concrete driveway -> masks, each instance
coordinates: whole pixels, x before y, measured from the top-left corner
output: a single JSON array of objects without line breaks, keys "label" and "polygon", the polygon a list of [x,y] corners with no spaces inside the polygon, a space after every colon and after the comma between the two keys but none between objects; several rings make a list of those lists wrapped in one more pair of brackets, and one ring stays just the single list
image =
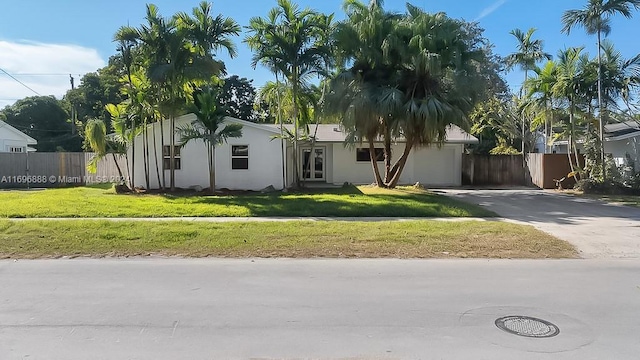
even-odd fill
[{"label": "concrete driveway", "polygon": [[539,229],[571,243],[578,248],[584,258],[640,258],[640,209],[626,206],[608,204],[604,202],[561,194],[554,191],[531,189],[503,190],[469,190],[450,189],[438,191],[466,202],[478,204],[497,213],[509,221],[529,224]]}]

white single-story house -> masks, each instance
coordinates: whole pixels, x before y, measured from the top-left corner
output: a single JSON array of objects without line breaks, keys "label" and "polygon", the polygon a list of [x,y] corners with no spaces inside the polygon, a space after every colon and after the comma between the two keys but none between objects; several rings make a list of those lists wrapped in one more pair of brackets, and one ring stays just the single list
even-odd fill
[{"label": "white single-story house", "polygon": [[[279,125],[253,123],[229,117],[225,121],[242,125],[242,138],[228,138],[227,143],[217,146],[215,154],[216,187],[234,190],[260,190],[271,186],[279,190],[294,184],[293,159],[293,147],[286,142],[274,137],[280,135]],[[346,182],[354,184],[370,184],[374,182],[367,143],[350,148],[345,147],[345,135],[338,125],[321,124],[318,128],[312,155],[310,143],[299,142],[299,161],[301,168],[311,160],[311,171],[298,170],[307,182],[341,185]],[[448,129],[446,143],[441,147],[416,148],[412,150],[400,179],[400,184],[414,184],[418,182],[427,186],[460,186],[462,179],[462,156],[465,144],[478,143],[477,139],[457,127],[453,126]],[[177,188],[208,188],[209,182],[206,147],[202,141],[192,141],[180,149],[176,149],[175,172],[175,183]],[[150,160],[151,164],[150,189],[159,189],[155,167],[155,158],[162,159],[157,163],[164,167],[166,187],[169,187],[169,139],[171,135],[170,122],[166,119],[163,125],[165,136],[165,148],[160,148],[160,124],[149,125]],[[135,175],[135,187],[145,187],[142,147],[143,140],[141,135],[136,138]],[[192,113],[175,119],[176,128],[192,123],[197,118]],[[399,157],[404,148],[404,143],[392,144],[392,153]],[[156,136],[157,148],[154,156],[153,137]],[[382,153],[382,143],[375,147]],[[379,167],[383,173],[383,162],[379,161]],[[311,133],[315,133],[315,125],[311,125]],[[283,152],[286,158],[283,170]],[[180,137],[175,134],[177,145]],[[131,160],[131,148],[128,155]]]},{"label": "white single-story house", "polygon": [[37,145],[37,141],[31,137],[18,130],[12,126],[1,120],[0,121],[0,152],[19,153],[23,153],[36,151],[35,148],[30,147],[30,145]]},{"label": "white single-story house", "polygon": [[[619,166],[626,165],[630,165],[627,160],[629,159],[635,164],[636,168],[640,170],[640,122],[631,121],[621,123],[609,124],[605,125],[605,141],[604,143],[605,153],[611,154],[615,162]],[[567,153],[567,140],[555,142],[554,146],[557,148],[556,153]],[[584,153],[583,139],[577,141],[577,148],[580,153]]]}]

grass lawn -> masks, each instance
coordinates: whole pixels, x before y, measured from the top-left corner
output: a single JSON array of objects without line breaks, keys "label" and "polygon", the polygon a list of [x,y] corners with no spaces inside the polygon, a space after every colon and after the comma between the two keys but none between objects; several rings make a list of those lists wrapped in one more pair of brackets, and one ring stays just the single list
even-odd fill
[{"label": "grass lawn", "polygon": [[604,201],[610,203],[625,205],[629,206],[640,207],[640,196],[626,195],[583,195],[583,196]]},{"label": "grass lawn", "polygon": [[403,188],[395,190],[385,190],[364,186],[305,193],[285,193],[226,196],[194,196],[159,194],[134,194],[118,195],[112,190],[99,187],[87,187],[52,189],[36,191],[0,191],[0,218],[85,217],[239,217],[272,216],[325,216],[348,217],[488,217],[496,215],[475,205],[465,203],[426,191]]},{"label": "grass lawn", "polygon": [[149,255],[203,257],[285,257],[302,258],[317,257],[340,258],[442,258],[459,257],[484,258],[576,258],[576,251],[571,245],[554,237],[536,230],[532,227],[492,221],[472,221],[450,222],[419,220],[403,222],[313,222],[309,221],[222,223],[170,221],[165,222],[88,220],[63,220],[55,221],[33,220],[0,220],[0,258],[43,258],[67,256],[144,256]]}]

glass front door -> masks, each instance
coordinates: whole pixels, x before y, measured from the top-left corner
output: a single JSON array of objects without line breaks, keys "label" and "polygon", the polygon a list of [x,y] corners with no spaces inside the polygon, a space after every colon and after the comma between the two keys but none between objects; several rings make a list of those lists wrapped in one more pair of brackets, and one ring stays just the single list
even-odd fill
[{"label": "glass front door", "polygon": [[302,151],[303,156],[302,159],[302,175],[305,180],[313,180],[320,181],[325,180],[325,149],[322,147],[313,147],[313,155],[311,152],[311,148],[303,148]]}]

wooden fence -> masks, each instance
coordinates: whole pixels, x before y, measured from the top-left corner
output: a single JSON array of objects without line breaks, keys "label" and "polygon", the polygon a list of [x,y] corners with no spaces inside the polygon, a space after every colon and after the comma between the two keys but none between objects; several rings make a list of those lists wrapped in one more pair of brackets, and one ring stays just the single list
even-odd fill
[{"label": "wooden fence", "polygon": [[[100,183],[117,182],[121,180],[120,174],[117,170],[116,163],[110,155],[97,163],[97,172],[93,174],[88,172],[87,165],[94,155],[93,153],[43,153],[35,152],[33,153],[0,153],[0,188],[43,188],[73,186],[81,186]],[[124,177],[126,177],[126,162],[121,157],[117,162],[121,167]]]},{"label": "wooden fence", "polygon": [[[575,183],[572,178],[566,176],[571,172],[567,154],[544,154],[532,153],[526,155],[526,161],[523,165],[522,155],[494,155],[488,156],[467,154],[463,154],[462,169],[463,185],[480,186],[534,186],[546,189],[556,188],[556,180],[566,178],[562,183],[563,188],[571,188]],[[583,166],[584,159],[581,155],[580,160]]]},{"label": "wooden fence", "polygon": [[527,184],[522,156],[514,155],[500,155],[488,156],[468,154],[464,154],[462,164],[462,179],[463,185],[490,186],[522,186]]}]

